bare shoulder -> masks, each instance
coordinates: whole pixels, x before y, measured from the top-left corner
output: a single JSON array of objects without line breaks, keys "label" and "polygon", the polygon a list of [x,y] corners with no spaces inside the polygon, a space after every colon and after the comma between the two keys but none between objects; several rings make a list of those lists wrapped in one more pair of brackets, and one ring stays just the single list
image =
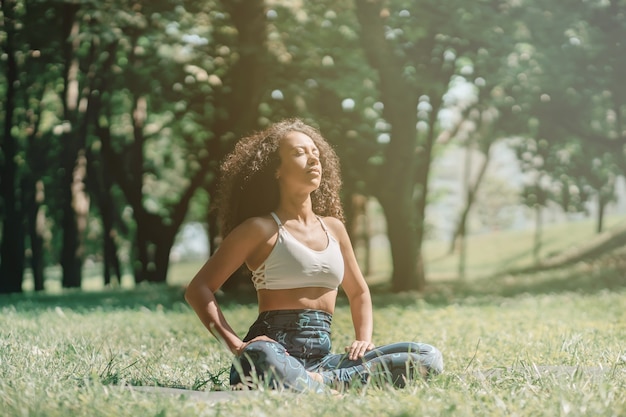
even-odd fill
[{"label": "bare shoulder", "polygon": [[347,237],[347,231],[345,226],[343,222],[335,217],[330,216],[326,217],[323,217],[323,221],[329,229],[333,235],[341,240],[345,237]]},{"label": "bare shoulder", "polygon": [[257,217],[252,217],[245,220],[234,229],[231,233],[234,237],[256,240],[262,241],[270,238],[277,233],[277,226],[274,220],[269,216],[259,216]]},{"label": "bare shoulder", "polygon": [[271,216],[261,216],[246,219],[231,232],[224,241],[229,240],[228,247],[240,255],[251,270],[256,269],[269,254],[273,247],[277,238],[278,232],[278,226]]}]

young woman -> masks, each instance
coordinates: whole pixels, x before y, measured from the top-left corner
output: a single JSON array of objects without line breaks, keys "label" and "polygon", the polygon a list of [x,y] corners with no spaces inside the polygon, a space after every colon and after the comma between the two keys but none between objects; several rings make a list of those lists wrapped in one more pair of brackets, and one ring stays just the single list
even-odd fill
[{"label": "young woman", "polygon": [[[251,387],[260,382],[274,388],[321,391],[326,387],[343,387],[353,384],[388,382],[401,387],[410,379],[440,373],[443,369],[442,355],[435,347],[423,343],[405,342],[376,347],[372,342],[373,320],[370,292],[358,265],[344,224],[339,192],[341,183],[338,157],[316,129],[295,118],[277,123],[262,131],[240,140],[222,165],[220,194],[218,205],[223,239],[218,249],[190,282],[185,297],[209,332],[225,343],[236,356],[229,379],[233,387],[242,384]],[[218,305],[214,293],[244,263],[251,271],[258,298],[259,316],[241,340],[228,323]],[[349,301],[355,335],[353,342],[345,348],[345,354],[331,354],[330,328],[339,285],[344,289]]]}]

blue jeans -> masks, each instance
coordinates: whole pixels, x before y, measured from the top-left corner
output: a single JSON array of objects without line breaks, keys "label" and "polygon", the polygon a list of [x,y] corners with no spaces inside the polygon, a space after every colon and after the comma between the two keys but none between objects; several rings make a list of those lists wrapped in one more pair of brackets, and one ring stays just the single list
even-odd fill
[{"label": "blue jeans", "polygon": [[[370,383],[381,384],[389,383],[402,388],[408,380],[441,373],[443,369],[443,359],[440,351],[431,345],[413,342],[403,342],[380,346],[366,353],[362,359],[350,360],[346,354],[330,354],[331,347],[330,328],[333,316],[325,312],[316,310],[278,310],[261,313],[243,340],[248,341],[258,336],[265,335],[277,342],[257,341],[248,345],[234,363],[231,369],[230,380],[231,385],[246,384],[262,381],[273,389],[284,388],[300,391],[310,390],[319,391],[324,390],[324,386],[341,387]],[[323,385],[309,377],[307,371],[320,373],[324,381]]]}]

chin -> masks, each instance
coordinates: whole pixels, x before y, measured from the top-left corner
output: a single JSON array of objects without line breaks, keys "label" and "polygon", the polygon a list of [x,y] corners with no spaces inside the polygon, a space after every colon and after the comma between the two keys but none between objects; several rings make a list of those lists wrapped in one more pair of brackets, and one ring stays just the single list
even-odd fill
[{"label": "chin", "polygon": [[317,183],[313,184],[309,187],[306,188],[310,188],[309,194],[310,193],[315,191],[320,188],[320,183]]}]

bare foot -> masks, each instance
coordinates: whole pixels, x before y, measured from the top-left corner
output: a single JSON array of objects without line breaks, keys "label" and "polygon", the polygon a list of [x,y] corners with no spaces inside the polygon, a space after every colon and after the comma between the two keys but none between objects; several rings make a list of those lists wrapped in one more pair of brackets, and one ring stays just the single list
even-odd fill
[{"label": "bare foot", "polygon": [[308,376],[312,379],[321,384],[324,384],[324,381],[322,376],[320,373],[312,372],[307,371]]},{"label": "bare foot", "polygon": [[[323,385],[324,385],[324,381],[322,376],[320,373],[316,373],[307,371],[307,375],[308,374],[310,378]],[[329,388],[329,390],[332,395],[339,396],[343,396],[343,394],[336,390],[331,388]]]}]

